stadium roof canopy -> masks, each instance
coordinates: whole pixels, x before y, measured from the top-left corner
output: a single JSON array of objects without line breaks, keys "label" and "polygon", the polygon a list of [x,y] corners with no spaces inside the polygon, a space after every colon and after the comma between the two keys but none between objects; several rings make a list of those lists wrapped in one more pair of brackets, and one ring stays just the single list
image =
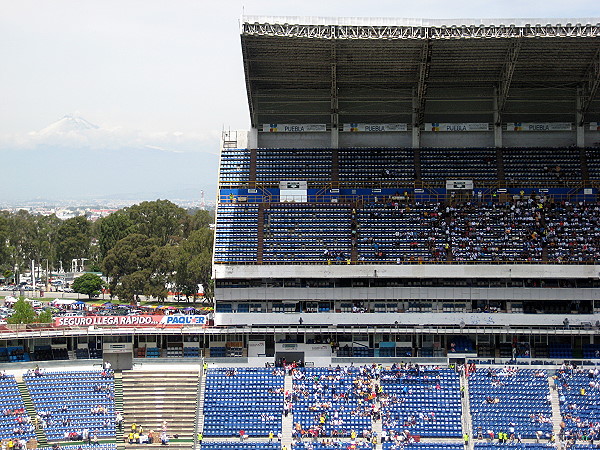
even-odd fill
[{"label": "stadium roof canopy", "polygon": [[498,111],[497,121],[506,122],[576,122],[576,111],[582,111],[579,122],[600,121],[600,18],[582,19],[543,19],[451,20],[267,17],[244,16],[241,27],[241,43],[252,127],[270,123],[323,123],[331,125],[346,123],[396,123],[421,124],[425,122],[494,122],[494,110]]}]

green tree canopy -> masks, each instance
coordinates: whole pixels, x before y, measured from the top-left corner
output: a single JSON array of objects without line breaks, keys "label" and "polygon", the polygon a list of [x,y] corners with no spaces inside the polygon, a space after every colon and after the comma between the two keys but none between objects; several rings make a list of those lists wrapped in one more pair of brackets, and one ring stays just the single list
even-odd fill
[{"label": "green tree canopy", "polygon": [[89,258],[91,241],[91,225],[85,216],[79,216],[64,221],[59,227],[56,234],[56,252],[58,261],[62,261],[64,267],[69,267],[73,259],[80,258]]},{"label": "green tree canopy", "polygon": [[104,284],[102,278],[95,274],[89,273],[85,273],[75,279],[72,285],[74,292],[80,293],[86,295],[91,299],[91,298],[100,294],[100,290]]},{"label": "green tree canopy", "polygon": [[21,297],[13,306],[14,314],[7,318],[7,323],[12,324],[26,324],[33,323],[37,321],[37,316],[31,304],[27,302]]},{"label": "green tree canopy", "polygon": [[204,289],[204,298],[207,300],[212,299],[212,284],[211,280],[212,272],[212,262],[213,232],[207,228],[202,228],[192,232],[187,240],[181,243],[179,247],[176,269],[175,280],[177,286],[180,291],[187,296],[195,295],[200,284]]}]

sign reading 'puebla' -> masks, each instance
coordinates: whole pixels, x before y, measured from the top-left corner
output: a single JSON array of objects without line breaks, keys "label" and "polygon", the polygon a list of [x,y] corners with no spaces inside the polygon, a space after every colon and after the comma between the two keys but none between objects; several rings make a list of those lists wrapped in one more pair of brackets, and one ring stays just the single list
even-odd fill
[{"label": "sign reading 'puebla'", "polygon": [[437,132],[465,132],[488,131],[489,129],[489,123],[425,123],[424,131]]},{"label": "sign reading 'puebla'", "polygon": [[408,124],[404,123],[386,123],[376,124],[354,123],[348,124],[343,124],[342,132],[404,132],[408,131]]},{"label": "sign reading 'puebla'", "polygon": [[309,132],[326,132],[327,128],[325,124],[262,124],[262,132],[272,132],[270,133],[279,132],[277,133],[286,132],[300,133]]},{"label": "sign reading 'puebla'", "polygon": [[507,131],[539,132],[556,131],[572,131],[572,124],[570,123],[555,122],[539,123],[526,123],[519,122],[515,123],[507,123]]}]

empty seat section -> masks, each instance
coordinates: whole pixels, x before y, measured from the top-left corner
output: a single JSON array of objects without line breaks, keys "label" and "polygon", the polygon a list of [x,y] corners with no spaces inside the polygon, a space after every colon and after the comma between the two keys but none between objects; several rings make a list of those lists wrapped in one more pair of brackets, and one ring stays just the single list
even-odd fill
[{"label": "empty seat section", "polygon": [[323,185],[331,182],[332,153],[331,149],[256,149],[256,180],[259,184],[271,186],[278,186],[280,181],[285,180],[302,180],[314,185]]},{"label": "empty seat section", "polygon": [[222,149],[221,154],[219,178],[219,185],[244,185],[249,181],[250,171],[250,150],[246,149]]},{"label": "empty seat section", "polygon": [[414,162],[414,149],[396,148],[346,148],[339,150],[339,182],[346,184],[360,186],[395,184],[399,182],[411,182],[415,179]]},{"label": "empty seat section", "polygon": [[497,170],[496,153],[496,149],[492,148],[425,148],[420,150],[420,158],[421,176],[422,180],[429,182],[443,182],[448,179],[473,180],[477,186],[477,182],[492,182],[498,180]]},{"label": "empty seat section", "polygon": [[505,180],[516,185],[525,183],[535,185],[539,187],[556,186],[562,186],[569,181],[582,180],[579,148],[506,148],[503,152]]},{"label": "empty seat section", "polygon": [[276,204],[265,210],[264,215],[263,261],[268,262],[324,262],[328,259],[339,259],[344,261],[350,257],[350,206],[330,204],[325,205],[305,204]]},{"label": "empty seat section", "polygon": [[256,204],[229,204],[226,203],[217,205],[216,232],[214,252],[214,258],[215,262],[227,262],[231,263],[240,262],[256,262],[257,258],[258,207]]},{"label": "empty seat section", "polygon": [[284,375],[273,375],[273,369],[256,368],[224,369],[219,368],[207,370],[206,383],[204,405],[204,436],[239,436],[240,429],[250,436],[266,436],[272,431],[275,435],[281,431],[282,425]]},{"label": "empty seat section", "polygon": [[413,435],[443,438],[458,437],[462,436],[461,417],[460,384],[458,375],[453,370],[432,368],[420,369],[405,369],[394,367],[390,370],[384,370],[381,374],[381,385],[385,394],[382,401],[383,423],[383,428],[391,434],[397,434],[407,430]]},{"label": "empty seat section", "polygon": [[43,372],[39,377],[32,374],[25,375],[24,378],[37,413],[46,423],[45,432],[48,440],[65,440],[65,432],[87,429],[99,438],[115,438],[114,379],[102,376],[102,372],[96,371],[73,371],[71,372]]},{"label": "empty seat section", "polygon": [[538,430],[544,433],[552,432],[552,413],[550,404],[548,400],[549,388],[545,370],[523,369],[490,369],[478,369],[469,378],[470,405],[473,424],[473,428],[475,435],[480,429],[484,434],[488,429],[496,432],[506,430],[511,426],[515,428],[515,434],[527,439],[535,438]]}]

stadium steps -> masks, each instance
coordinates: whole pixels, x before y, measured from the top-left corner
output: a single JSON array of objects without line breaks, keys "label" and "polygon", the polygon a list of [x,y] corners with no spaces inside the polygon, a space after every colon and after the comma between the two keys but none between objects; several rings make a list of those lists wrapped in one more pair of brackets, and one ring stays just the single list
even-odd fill
[{"label": "stadium steps", "polygon": [[504,163],[503,152],[502,148],[498,148],[496,151],[496,157],[497,175],[498,181],[500,186],[503,187],[505,186],[505,178]]},{"label": "stadium steps", "polygon": [[258,210],[258,217],[257,240],[257,264],[263,264],[264,235],[264,216],[265,204],[260,202]]},{"label": "stadium steps", "polygon": [[197,410],[196,429],[196,433],[203,433],[204,423],[204,403],[206,387],[206,378],[205,373],[200,374],[199,388],[198,403]]},{"label": "stadium steps", "polygon": [[[470,401],[468,379],[461,370],[460,379],[460,384],[459,389],[461,389],[462,423],[462,434],[468,434],[469,438],[469,443],[465,450],[474,450],[474,436],[470,406]],[[464,386],[464,391],[462,390]]]},{"label": "stadium steps", "polygon": [[420,181],[421,179],[421,169],[420,150],[418,149],[414,149],[414,165],[415,181]]},{"label": "stadium steps", "polygon": [[[33,424],[35,424],[35,419],[37,415],[35,408],[28,389],[23,379],[22,374],[15,375],[17,383],[18,388],[20,392],[26,411]],[[35,433],[38,446],[48,446],[48,441],[43,429],[39,426],[35,426]]]},{"label": "stadium steps", "polygon": [[[118,411],[123,412],[123,399],[122,376],[122,372],[114,372],[114,394],[115,412]],[[120,430],[116,427],[116,435],[117,449],[122,450],[125,448],[124,439],[123,440],[124,434],[124,427]]]},{"label": "stadium steps", "polygon": [[548,381],[550,389],[550,394],[552,414],[552,418],[553,432],[556,437],[558,443],[558,437],[560,433],[560,424],[562,420],[562,416],[560,410],[558,392],[554,387],[554,379],[549,376]]},{"label": "stadium steps", "polygon": [[249,179],[249,187],[251,188],[255,188],[256,186],[256,177],[257,157],[257,153],[256,149],[251,149],[250,152],[250,156]]},{"label": "stadium steps", "polygon": [[590,179],[589,176],[589,171],[587,157],[586,149],[581,147],[579,155],[581,169],[582,179],[585,181]]},{"label": "stadium steps", "polygon": [[172,440],[175,434],[180,438],[192,441],[194,432],[197,402],[198,380],[198,371],[123,371],[123,396],[124,429],[129,430],[133,422],[140,425],[147,431],[152,430],[160,434],[163,422],[167,421],[167,431]]},{"label": "stadium steps", "polygon": [[331,173],[331,177],[332,187],[335,188],[339,187],[339,150],[337,149],[332,149]]},{"label": "stadium steps", "polygon": [[[284,446],[284,445],[289,449],[293,448],[292,447],[293,418],[293,408],[291,412],[286,418],[282,413],[282,440],[281,445]],[[293,377],[287,373],[284,378],[284,392],[293,393]]]}]

